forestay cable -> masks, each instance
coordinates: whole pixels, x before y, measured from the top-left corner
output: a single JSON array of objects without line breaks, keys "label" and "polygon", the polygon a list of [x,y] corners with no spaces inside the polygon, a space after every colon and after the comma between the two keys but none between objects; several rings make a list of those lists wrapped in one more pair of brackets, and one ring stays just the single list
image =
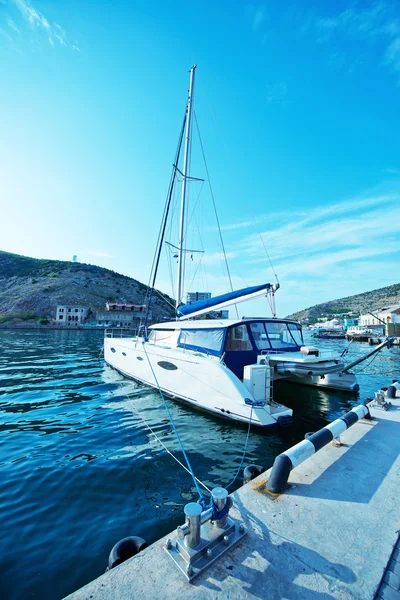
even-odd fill
[{"label": "forestay cable", "polygon": [[[239,185],[242,189],[243,194],[246,201],[246,194],[243,187],[237,170],[230,153],[226,142],[223,136],[221,131],[218,126],[215,116],[213,112],[206,93],[205,94],[206,98],[209,109],[212,116],[217,129],[224,145],[227,154],[234,172]],[[251,215],[255,225],[256,230],[260,238],[260,240],[264,249],[274,275],[277,282],[279,284],[278,277],[273,266],[273,264],[262,236],[253,213]],[[246,202],[247,206],[249,204]]]}]

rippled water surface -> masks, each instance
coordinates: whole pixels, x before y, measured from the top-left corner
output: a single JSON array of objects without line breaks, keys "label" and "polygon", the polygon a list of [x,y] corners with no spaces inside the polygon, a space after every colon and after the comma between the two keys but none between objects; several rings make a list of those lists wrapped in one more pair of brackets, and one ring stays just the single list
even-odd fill
[{"label": "rippled water surface", "polygon": [[[0,581],[1,598],[13,600],[31,598],[50,600],[61,598],[104,572],[111,546],[126,535],[140,535],[151,543],[181,523],[185,502],[197,499],[190,476],[178,466],[159,444],[138,414],[146,420],[169,448],[182,458],[163,406],[155,392],[122,378],[99,359],[103,333],[95,331],[2,331],[0,335],[0,519],[1,524]],[[275,398],[294,409],[294,425],[291,429],[268,433],[251,432],[246,462],[258,462],[269,468],[277,454],[302,439],[305,432],[316,430],[400,375],[400,357],[399,348],[383,351],[367,368],[360,366],[360,396],[281,383],[277,388]],[[217,419],[168,400],[174,419],[197,476],[209,487],[227,484],[233,477],[240,462],[246,436],[246,427]],[[318,340],[321,347],[343,349],[347,343],[343,340]],[[364,344],[352,344],[349,354],[350,360],[370,349]]]}]

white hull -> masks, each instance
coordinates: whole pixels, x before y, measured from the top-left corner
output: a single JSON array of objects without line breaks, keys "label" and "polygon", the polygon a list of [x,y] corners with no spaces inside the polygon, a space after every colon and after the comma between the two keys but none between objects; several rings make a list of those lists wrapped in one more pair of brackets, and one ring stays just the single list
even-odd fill
[{"label": "white hull", "polygon": [[324,375],[320,375],[300,377],[292,377],[286,380],[292,383],[314,386],[324,388],[357,393],[359,390],[359,386],[355,374],[340,372],[342,373],[332,373]]},{"label": "white hull", "polygon": [[292,416],[292,410],[282,405],[266,402],[265,406],[252,407],[244,401],[254,400],[248,389],[218,358],[186,349],[159,346],[145,341],[141,338],[104,338],[104,357],[106,362],[124,375],[155,388],[160,387],[163,392],[169,396],[183,401],[196,407],[233,420],[248,423],[251,415],[252,424],[262,427],[276,426],[279,417]]}]

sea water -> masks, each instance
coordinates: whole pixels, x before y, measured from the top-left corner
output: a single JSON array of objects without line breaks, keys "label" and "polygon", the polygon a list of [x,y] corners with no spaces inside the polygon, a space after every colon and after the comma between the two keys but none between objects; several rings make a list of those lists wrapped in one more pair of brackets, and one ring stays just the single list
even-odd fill
[{"label": "sea water", "polygon": [[[191,478],[169,455],[144,423],[143,418],[170,451],[183,458],[158,393],[121,377],[99,358],[102,342],[102,331],[35,331],[0,330],[0,595],[3,600],[35,598],[42,600],[60,599],[103,573],[112,547],[120,539],[130,535],[142,536],[150,544],[183,522],[183,506],[198,498]],[[282,383],[276,386],[275,399],[294,409],[293,428],[266,433],[255,430],[251,432],[245,464],[256,463],[270,468],[276,455],[301,440],[306,432],[318,430],[400,375],[400,351],[395,347],[358,366],[360,389],[359,395]],[[248,427],[219,419],[168,400],[169,407],[196,476],[210,488],[226,484],[234,478],[241,460]],[[343,350],[348,342],[344,340],[317,340],[321,348]],[[349,350],[349,362],[370,349],[367,345],[353,343]],[[242,483],[242,472],[233,488]]]}]

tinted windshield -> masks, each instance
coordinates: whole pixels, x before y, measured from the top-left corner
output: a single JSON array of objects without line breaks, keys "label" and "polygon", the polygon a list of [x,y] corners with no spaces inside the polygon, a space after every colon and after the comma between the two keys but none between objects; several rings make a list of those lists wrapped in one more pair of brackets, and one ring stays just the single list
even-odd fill
[{"label": "tinted windshield", "polygon": [[270,349],[271,347],[264,325],[261,321],[260,323],[251,323],[250,325],[253,337],[257,347],[259,350],[263,350]]},{"label": "tinted windshield", "polygon": [[288,327],[293,338],[295,342],[298,346],[302,346],[304,343],[303,339],[301,326],[300,326],[296,324],[288,324]]},{"label": "tinted windshield", "polygon": [[255,322],[250,324],[251,329],[254,340],[257,346],[258,350],[262,351],[275,350],[296,350],[303,344],[301,328],[300,326],[295,324],[276,321],[277,322]]}]

